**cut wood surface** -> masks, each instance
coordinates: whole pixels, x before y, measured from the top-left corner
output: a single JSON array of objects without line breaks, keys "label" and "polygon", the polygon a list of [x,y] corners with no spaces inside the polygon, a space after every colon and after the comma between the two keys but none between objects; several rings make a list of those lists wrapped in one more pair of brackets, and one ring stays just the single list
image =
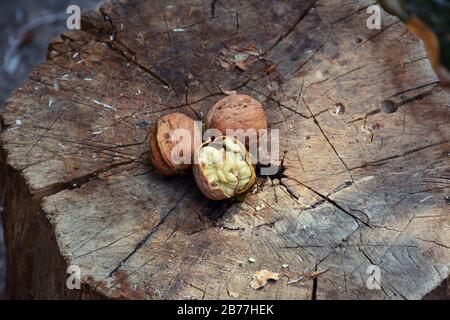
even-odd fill
[{"label": "cut wood surface", "polygon": [[[34,69],[26,83],[11,97],[2,116],[2,187],[5,197],[3,216],[7,249],[7,294],[13,298],[242,299],[413,299],[445,295],[450,270],[449,143],[449,114],[450,92],[441,88],[432,70],[422,43],[395,17],[382,13],[382,30],[369,30],[366,26],[368,1],[233,1],[130,1],[104,2],[97,11],[87,13],[82,19],[82,30],[66,32],[49,44],[48,60]],[[258,189],[241,202],[207,200],[197,189],[192,175],[163,179],[148,162],[148,130],[160,116],[176,110],[198,119],[229,90],[255,96],[265,107],[271,128],[280,129],[282,168],[277,175],[258,181]],[[261,269],[280,274],[257,291],[250,286],[254,274]],[[68,265],[78,265],[81,271],[81,290],[71,290],[66,287]],[[379,266],[381,289],[368,289],[368,266]],[[392,99],[396,107],[391,111],[381,103]]]}]

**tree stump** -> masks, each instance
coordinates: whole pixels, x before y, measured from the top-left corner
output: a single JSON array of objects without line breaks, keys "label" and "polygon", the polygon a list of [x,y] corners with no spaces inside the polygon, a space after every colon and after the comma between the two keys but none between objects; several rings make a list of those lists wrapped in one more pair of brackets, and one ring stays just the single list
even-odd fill
[{"label": "tree stump", "polygon": [[[382,12],[382,30],[369,30],[366,26],[368,1],[188,1],[155,1],[131,0],[102,3],[98,11],[86,13],[82,20],[82,30],[68,31],[50,42],[47,61],[34,69],[26,83],[10,98],[3,115],[2,150],[2,187],[5,197],[3,216],[7,249],[7,294],[12,298],[267,299],[417,299],[448,294],[447,281],[450,272],[449,147],[449,92],[440,87],[421,42],[395,17]],[[243,201],[209,202],[196,188],[192,175],[164,179],[148,164],[148,130],[162,114],[179,111],[198,119],[229,90],[250,95],[263,102],[272,128],[280,129],[282,169],[275,176],[259,179],[258,188]],[[250,285],[254,273],[263,269],[279,273],[279,279],[255,291]],[[69,289],[66,284],[70,264],[81,268],[81,289]]]}]

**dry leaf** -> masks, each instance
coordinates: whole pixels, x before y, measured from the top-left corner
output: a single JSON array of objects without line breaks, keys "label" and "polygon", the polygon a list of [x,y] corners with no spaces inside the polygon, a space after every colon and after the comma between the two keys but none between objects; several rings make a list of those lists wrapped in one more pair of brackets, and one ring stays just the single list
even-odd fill
[{"label": "dry leaf", "polygon": [[232,61],[236,63],[241,62],[242,62],[246,61],[249,57],[249,55],[245,53],[240,53],[233,55],[231,58]]},{"label": "dry leaf", "polygon": [[250,44],[242,48],[243,50],[250,51],[257,51],[257,47],[256,44]]},{"label": "dry leaf", "polygon": [[235,90],[230,90],[232,91],[226,90],[222,90],[222,92],[226,95],[233,95],[237,93],[237,91]]},{"label": "dry leaf", "polygon": [[235,64],[240,70],[245,71],[247,70],[247,66],[245,62],[246,61],[238,61],[240,62],[236,62]]},{"label": "dry leaf", "polygon": [[263,69],[263,71],[267,74],[271,74],[277,66],[277,64],[272,64]]},{"label": "dry leaf", "polygon": [[319,270],[311,272],[305,273],[304,275],[310,279],[314,279],[321,275],[322,274],[330,270],[329,269],[328,267],[327,269],[323,270]]},{"label": "dry leaf", "polygon": [[236,292],[228,290],[228,293],[230,297],[234,298],[238,298],[239,296],[240,295]]},{"label": "dry leaf", "polygon": [[250,285],[254,290],[259,289],[265,286],[269,280],[275,280],[275,281],[279,279],[279,274],[264,269],[259,271],[258,271],[254,274],[252,279]]},{"label": "dry leaf", "polygon": [[221,67],[227,70],[229,70],[230,66],[230,64],[222,60],[219,62],[219,63]]},{"label": "dry leaf", "polygon": [[287,285],[290,285],[298,282],[302,280],[312,280],[316,278],[322,274],[330,270],[328,269],[324,269],[326,270],[321,270],[309,272],[306,272],[302,274],[297,278],[288,282]]},{"label": "dry leaf", "polygon": [[257,46],[253,44],[246,46],[232,46],[230,47],[231,51],[235,52],[239,52],[244,53],[251,55],[258,56],[259,54]]}]

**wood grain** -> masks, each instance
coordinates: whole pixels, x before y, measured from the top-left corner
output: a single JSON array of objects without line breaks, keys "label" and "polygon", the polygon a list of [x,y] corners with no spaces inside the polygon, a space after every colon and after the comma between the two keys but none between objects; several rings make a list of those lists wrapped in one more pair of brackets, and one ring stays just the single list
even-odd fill
[{"label": "wood grain", "polygon": [[[131,0],[105,3],[82,19],[82,30],[66,32],[49,44],[48,60],[34,69],[25,85],[13,95],[2,117],[2,163],[6,177],[1,186],[6,200],[3,216],[8,254],[7,291],[13,298],[242,299],[418,299],[441,295],[450,272],[449,147],[449,92],[441,89],[428,61],[423,46],[396,18],[382,13],[383,30],[366,29],[368,1],[188,1],[176,2]],[[275,176],[260,180],[258,191],[241,202],[213,202],[205,199],[195,187],[192,175],[164,179],[148,164],[148,130],[161,115],[177,110],[195,118],[205,115],[211,106],[231,90],[251,95],[263,103],[271,127],[280,129],[282,170]],[[236,48],[256,48],[259,56],[244,68],[222,64]],[[279,273],[281,278],[258,290],[249,287],[254,272],[263,269]],[[82,290],[67,290],[67,265],[78,265],[82,272]],[[381,267],[381,290],[369,290],[366,284],[370,264]],[[396,112],[387,114],[380,105],[386,98],[395,102]],[[292,282],[307,272],[324,270],[317,278]]]}]

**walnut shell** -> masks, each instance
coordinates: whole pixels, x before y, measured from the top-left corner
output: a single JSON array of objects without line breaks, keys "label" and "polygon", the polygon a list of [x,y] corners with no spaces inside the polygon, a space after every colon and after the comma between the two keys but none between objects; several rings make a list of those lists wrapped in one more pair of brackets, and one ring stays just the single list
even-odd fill
[{"label": "walnut shell", "polygon": [[[173,113],[162,116],[153,128],[149,138],[150,154],[150,161],[155,169],[161,174],[168,176],[183,173],[191,168],[194,148],[194,120],[187,116],[181,113]],[[191,161],[187,163],[176,164],[172,159],[172,151],[177,144],[183,150],[190,150],[190,154]],[[181,139],[176,141],[172,141],[172,133],[177,129],[187,129],[190,133],[192,137],[188,140]]]},{"label": "walnut shell", "polygon": [[236,130],[240,129],[244,130],[255,129],[257,134],[259,129],[267,129],[267,117],[263,107],[260,102],[247,95],[239,94],[232,94],[218,101],[210,110],[207,115],[205,120],[207,128],[215,128],[221,131],[223,135],[227,134],[226,130],[231,129]]},{"label": "walnut shell", "polygon": [[[193,165],[193,171],[196,183],[199,188],[206,197],[212,200],[221,200],[234,197],[247,191],[253,186],[256,180],[256,176],[254,167],[250,154],[242,143],[235,137],[220,136],[213,141],[209,140],[203,143],[196,151],[196,157],[197,161]],[[218,154],[221,154],[218,158]]]}]

